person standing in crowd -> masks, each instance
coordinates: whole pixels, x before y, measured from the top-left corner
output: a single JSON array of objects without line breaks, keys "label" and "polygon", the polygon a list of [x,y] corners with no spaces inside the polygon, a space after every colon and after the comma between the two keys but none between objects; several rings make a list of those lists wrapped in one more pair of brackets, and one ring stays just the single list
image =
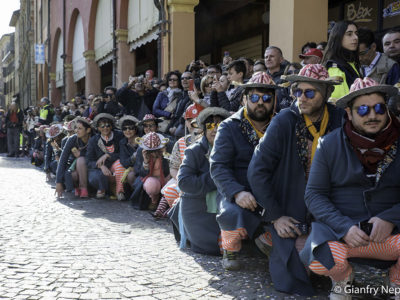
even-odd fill
[{"label": "person standing in crowd", "polygon": [[334,102],[341,97],[349,93],[349,88],[356,78],[362,78],[361,67],[359,57],[358,26],[354,22],[350,21],[338,21],[332,29],[324,55],[322,63],[327,69],[331,77],[341,77],[343,80],[342,84],[335,86],[335,89],[331,96],[333,101]]},{"label": "person standing in crowd", "polygon": [[[241,106],[243,94],[243,89],[240,84],[243,84],[244,77],[247,71],[246,66],[244,62],[240,60],[235,60],[230,63],[227,67],[227,77],[230,84],[228,91],[222,91],[222,87],[219,87],[217,93],[219,94],[213,96],[213,105],[221,107],[229,111],[236,112],[239,108]],[[211,98],[210,101],[211,104]]]},{"label": "person standing in crowd", "polygon": [[98,113],[104,113],[112,115],[113,117],[122,115],[124,113],[123,108],[124,107],[120,106],[116,99],[116,88],[111,86],[107,86],[104,90],[104,94],[103,101],[101,101],[97,109]]},{"label": "person standing in crowd", "polygon": [[76,197],[87,198],[88,196],[88,170],[85,158],[90,137],[93,135],[92,123],[90,119],[82,117],[78,117],[72,121],[75,123],[75,134],[68,138],[61,154],[56,173],[56,192],[59,198],[61,197],[64,191],[64,184],[67,191],[72,191],[74,188],[74,193]]},{"label": "person standing in crowd", "polygon": [[40,104],[41,108],[39,114],[39,123],[42,125],[50,125],[53,121],[54,110],[53,109],[51,106],[50,101],[47,97],[43,97],[40,101]]},{"label": "person standing in crowd", "polygon": [[[301,255],[303,263],[319,275],[329,276],[332,280],[330,299],[353,299],[345,287],[352,286],[354,271],[349,262],[349,258],[362,258],[365,264],[370,265],[374,259],[376,264],[384,268],[390,267],[388,285],[397,293],[400,287],[399,255],[400,251],[400,183],[398,179],[400,175],[400,158],[397,150],[400,140],[400,122],[387,110],[386,102],[389,97],[397,93],[397,89],[388,85],[381,85],[369,78],[356,79],[350,89],[350,93],[337,101],[336,105],[345,109],[347,114],[343,125],[320,140],[311,169],[305,195],[306,205],[316,220],[312,225],[312,229]],[[393,299],[400,299],[398,293]]]},{"label": "person standing in crowd", "polygon": [[208,66],[206,74],[214,78],[216,76],[217,80],[218,79],[221,77],[222,73],[222,69],[220,65],[216,64],[217,65],[212,65]]},{"label": "person standing in crowd", "polygon": [[22,129],[24,119],[24,115],[22,111],[16,102],[12,102],[9,107],[9,109],[6,114],[5,119],[7,131],[7,141],[8,153],[7,157],[18,157],[19,152],[20,136]]},{"label": "person standing in crowd", "polygon": [[254,211],[256,207],[254,198],[247,177],[247,169],[253,153],[270,122],[273,116],[276,103],[275,92],[278,87],[267,73],[258,72],[254,74],[247,84],[243,85],[245,96],[245,106],[237,112],[220,124],[210,156],[210,172],[218,190],[219,212],[217,216],[217,221],[221,229],[222,245],[224,252],[222,263],[223,267],[228,270],[237,270],[241,267],[236,255],[241,250],[242,240],[248,237],[253,237],[260,225],[262,219]]},{"label": "person standing in crowd", "polygon": [[91,137],[88,144],[86,155],[86,160],[89,171],[88,172],[88,176],[89,184],[97,190],[96,198],[104,198],[107,192],[114,193],[114,191],[111,191],[109,182],[116,183],[116,193],[118,200],[124,200],[125,198],[123,187],[120,181],[125,170],[119,160],[119,149],[120,141],[123,137],[123,135],[120,131],[114,130],[115,126],[115,120],[112,115],[105,113],[99,113],[93,121],[93,127],[97,128],[99,133]]},{"label": "person standing in crowd", "polygon": [[174,115],[169,126],[168,131],[172,136],[179,138],[185,135],[185,122],[183,116],[187,108],[191,103],[188,92],[190,87],[190,80],[194,80],[191,72],[184,72],[181,76],[181,82],[183,91],[182,98],[177,104]]},{"label": "person standing in crowd", "polygon": [[322,60],[323,56],[323,54],[321,50],[314,48],[310,48],[310,49],[305,52],[306,53],[299,54],[299,58],[302,59],[302,63],[304,66],[308,64],[320,64]]},{"label": "person standing in crowd", "polygon": [[374,34],[371,29],[363,28],[358,29],[359,47],[359,56],[360,62],[362,66],[365,77],[371,78],[381,84],[386,84],[393,85],[399,82],[400,76],[400,68],[399,64],[395,61],[389,58],[386,54],[382,53],[376,51],[377,47],[375,40]]},{"label": "person standing in crowd", "polygon": [[167,74],[168,87],[164,92],[159,92],[153,106],[153,114],[157,117],[164,117],[166,124],[160,125],[160,131],[165,132],[169,126],[168,126],[170,122],[174,117],[177,105],[183,97],[181,81],[181,73],[178,71],[172,71]]},{"label": "person standing in crowd", "polygon": [[400,64],[400,30],[398,29],[396,30],[390,30],[383,36],[382,41],[384,53],[394,60],[399,64]]},{"label": "person standing in crowd", "polygon": [[187,238],[190,242],[191,248],[194,252],[215,255],[220,255],[220,250],[219,243],[220,229],[216,220],[217,208],[217,189],[211,177],[209,169],[209,157],[214,141],[219,124],[226,118],[230,116],[230,112],[218,107],[211,107],[203,110],[197,118],[197,123],[202,129],[204,133],[203,137],[198,141],[187,148],[177,176],[178,186],[182,193],[180,204],[180,213],[182,217],[181,221]]},{"label": "person standing in crowd", "polygon": [[134,77],[130,77],[130,81],[126,84],[126,83],[117,91],[116,95],[118,102],[124,106],[126,113],[134,116],[139,119],[143,119],[144,115],[150,113],[158,92],[157,89],[153,88],[148,80],[146,79]]},{"label": "person standing in crowd", "polygon": [[270,46],[266,48],[264,55],[265,65],[267,69],[267,73],[273,78],[273,80],[276,84],[280,83],[280,78],[284,71],[285,67],[283,54],[281,49],[275,46]]},{"label": "person standing in crowd", "polygon": [[260,71],[262,72],[266,72],[267,70],[267,69],[264,62],[262,60],[259,60],[255,61],[253,68],[253,72],[255,73]]},{"label": "person standing in crowd", "polygon": [[307,43],[303,45],[301,49],[301,53],[303,54],[307,53],[310,49],[314,49],[317,48],[317,44],[314,42],[307,42]]},{"label": "person standing in crowd", "polygon": [[122,131],[125,137],[120,141],[120,160],[121,164],[126,170],[123,178],[122,179],[122,183],[132,187],[135,180],[134,166],[136,159],[138,144],[136,143],[136,139],[138,131],[137,125],[139,122],[139,120],[133,116],[126,115],[119,119],[119,124]]},{"label": "person standing in crowd", "polygon": [[257,203],[266,210],[264,220],[273,224],[268,227],[268,243],[272,248],[272,252],[269,258],[269,269],[275,288],[282,292],[311,296],[314,292],[305,268],[301,262],[298,253],[302,249],[310,228],[311,222],[304,201],[304,194],[309,172],[318,143],[318,138],[325,135],[340,126],[345,111],[327,103],[336,83],[328,79],[329,75],[326,69],[320,64],[309,64],[301,69],[298,75],[290,75],[286,79],[292,83],[292,90],[296,100],[289,109],[283,110],[272,120],[259,144],[255,150],[248,168],[248,179],[253,194]]},{"label": "person standing in crowd", "polygon": [[0,108],[0,153],[6,153],[7,151],[7,135],[6,120],[5,116],[6,114],[3,108]]}]

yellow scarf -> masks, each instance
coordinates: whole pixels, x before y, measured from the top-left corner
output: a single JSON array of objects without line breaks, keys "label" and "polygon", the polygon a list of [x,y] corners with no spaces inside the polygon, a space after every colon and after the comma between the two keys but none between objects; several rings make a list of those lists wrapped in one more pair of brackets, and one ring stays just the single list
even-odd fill
[{"label": "yellow scarf", "polygon": [[325,134],[329,119],[329,115],[327,107],[327,105],[325,105],[323,116],[320,127],[320,131],[318,133],[315,127],[307,115],[303,115],[307,127],[314,139],[313,140],[312,147],[311,162],[312,162],[318,143],[318,139]]},{"label": "yellow scarf", "polygon": [[243,113],[244,111],[244,116],[246,120],[248,120],[250,124],[256,132],[256,133],[258,137],[258,138],[262,138],[264,134],[263,132],[262,132],[257,129],[256,128],[249,117],[248,118],[247,109],[245,106]]}]

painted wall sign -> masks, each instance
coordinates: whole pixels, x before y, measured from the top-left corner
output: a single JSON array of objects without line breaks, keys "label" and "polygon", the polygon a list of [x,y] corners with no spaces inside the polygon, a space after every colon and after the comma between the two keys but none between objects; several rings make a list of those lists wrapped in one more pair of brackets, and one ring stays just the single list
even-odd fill
[{"label": "painted wall sign", "polygon": [[350,3],[347,7],[346,14],[347,18],[346,19],[351,21],[358,22],[371,22],[372,20],[372,14],[373,8],[367,7],[368,6],[363,7],[361,2],[359,2],[357,6],[355,3]]}]

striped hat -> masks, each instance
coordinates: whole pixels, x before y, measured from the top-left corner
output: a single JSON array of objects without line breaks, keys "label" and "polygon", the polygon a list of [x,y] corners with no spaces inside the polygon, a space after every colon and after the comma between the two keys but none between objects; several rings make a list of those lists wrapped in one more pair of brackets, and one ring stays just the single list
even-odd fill
[{"label": "striped hat", "polygon": [[320,64],[308,64],[301,69],[298,74],[286,76],[285,75],[284,79],[291,82],[298,82],[321,83],[329,85],[341,84],[340,83],[337,79],[336,81],[329,77],[329,73],[328,72],[324,66]]},{"label": "striped hat", "polygon": [[398,94],[398,90],[394,86],[388,85],[382,85],[377,82],[369,77],[365,77],[364,79],[358,78],[354,81],[350,88],[349,94],[338,99],[335,106],[343,108],[347,107],[349,102],[355,98],[364,95],[374,93],[380,93],[384,94],[388,96],[387,98]]},{"label": "striped hat", "polygon": [[142,137],[137,137],[135,140],[137,144],[145,150],[155,150],[162,149],[169,141],[169,139],[158,133],[152,132],[149,133]]},{"label": "striped hat", "polygon": [[261,71],[254,73],[250,79],[246,84],[241,85],[242,87],[246,89],[253,88],[259,88],[276,89],[281,87],[277,85],[276,85],[271,76],[265,72]]}]

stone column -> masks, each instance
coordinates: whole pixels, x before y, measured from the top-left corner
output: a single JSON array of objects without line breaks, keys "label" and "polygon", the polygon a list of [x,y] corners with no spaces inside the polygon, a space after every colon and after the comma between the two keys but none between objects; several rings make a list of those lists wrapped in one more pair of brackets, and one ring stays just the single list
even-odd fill
[{"label": "stone column", "polygon": [[55,106],[59,106],[61,101],[61,94],[59,89],[57,89],[56,84],[56,73],[51,72],[49,73],[50,81],[50,91],[49,96],[51,100],[51,101],[54,105]]},{"label": "stone column", "polygon": [[[170,15],[170,52],[169,52],[170,62],[169,69],[172,70],[177,70],[184,71],[185,67],[195,58],[195,22],[194,7],[199,4],[199,0],[168,0],[169,11]],[[164,48],[163,51],[168,51],[168,48]],[[169,70],[162,70],[164,71],[164,73]]]},{"label": "stone column", "polygon": [[89,93],[99,94],[101,91],[101,74],[100,69],[95,60],[95,51],[93,50],[88,50],[83,53],[85,60],[86,67],[85,65],[85,71],[86,75],[85,80],[85,93],[86,97]]},{"label": "stone column", "polygon": [[301,47],[307,42],[313,41],[317,43],[323,41],[327,41],[328,17],[328,0],[304,0],[300,1],[290,0],[270,0],[269,46],[278,46],[282,51],[285,58],[290,61],[300,61],[298,56],[301,51]]},{"label": "stone column", "polygon": [[66,63],[68,64],[64,64],[65,76],[65,97],[67,98],[62,100],[69,101],[75,96],[76,92],[76,86],[73,79],[73,68],[72,64]]},{"label": "stone column", "polygon": [[127,44],[128,34],[128,29],[117,29],[115,32],[117,43],[116,48],[117,46],[117,68],[116,87],[119,88],[122,86],[123,82],[127,82],[129,79],[129,75],[134,75],[136,71],[136,65],[135,54],[129,51],[129,45]]}]

